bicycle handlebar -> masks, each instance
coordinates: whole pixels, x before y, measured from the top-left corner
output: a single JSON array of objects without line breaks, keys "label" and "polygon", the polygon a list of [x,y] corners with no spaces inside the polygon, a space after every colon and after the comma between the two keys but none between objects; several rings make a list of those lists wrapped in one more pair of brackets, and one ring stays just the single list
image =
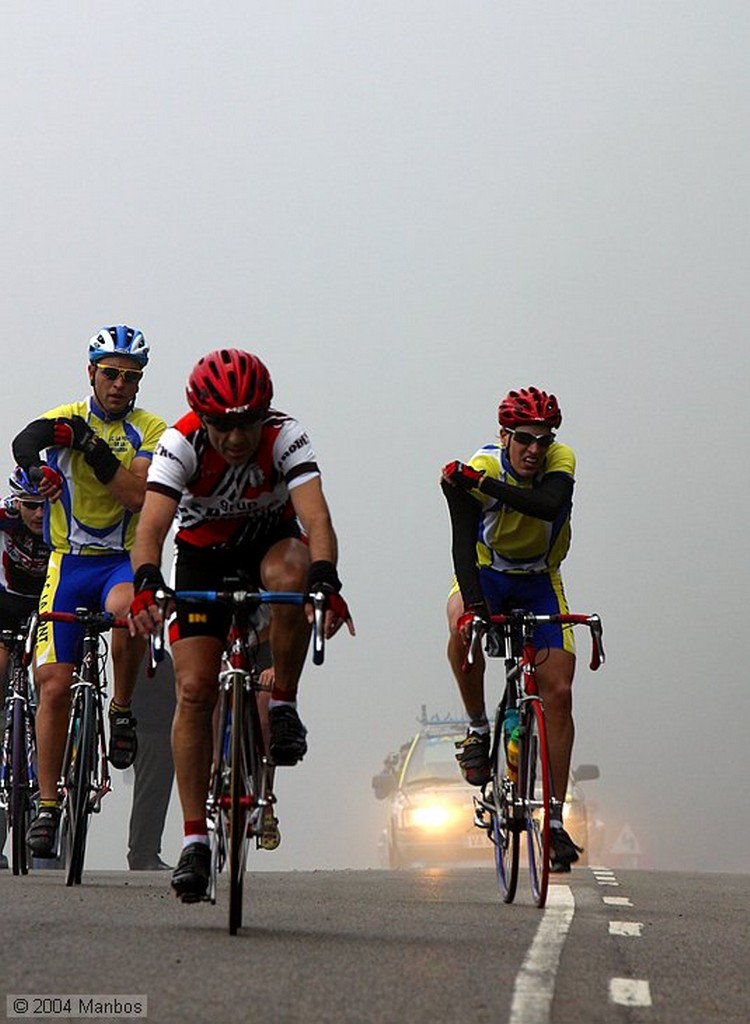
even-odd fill
[{"label": "bicycle handlebar", "polygon": [[[596,671],[606,660],[603,644],[603,627],[600,617],[596,614],[587,615],[574,613],[560,614],[537,614],[520,610],[506,614],[490,615],[492,625],[509,626],[519,626],[530,631],[537,624],[584,625],[589,627],[592,640],[592,651],[589,666],[592,671]],[[487,622],[478,616],[474,616],[472,621],[466,662],[470,667],[474,662],[477,645],[488,632]]]},{"label": "bicycle handlebar", "polygon": [[38,613],[38,621],[43,622],[47,621],[82,625],[89,628],[93,631],[103,633],[112,628],[129,628],[129,623],[126,618],[118,617],[108,611],[94,611],[84,608],[77,608],[75,612],[55,611]]},{"label": "bicycle handlebar", "polygon": [[[191,601],[219,602],[256,608],[264,604],[289,604],[301,606],[310,602],[313,607],[313,663],[320,666],[324,660],[325,644],[324,633],[325,595],[320,592],[308,595],[300,592],[254,590],[239,589],[235,590],[184,590],[174,591],[158,590],[155,595],[156,603],[162,608],[162,617],[167,604],[172,599]],[[151,637],[150,650],[152,667],[162,660],[164,652],[163,617],[161,631]]]}]

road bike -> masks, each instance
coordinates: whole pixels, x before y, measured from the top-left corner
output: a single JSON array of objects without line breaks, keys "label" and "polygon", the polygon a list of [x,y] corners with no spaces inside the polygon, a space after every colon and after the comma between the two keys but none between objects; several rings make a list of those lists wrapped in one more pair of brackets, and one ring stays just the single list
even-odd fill
[{"label": "road bike", "polygon": [[0,756],[0,803],[5,807],[11,839],[11,858],[13,875],[27,874],[31,858],[26,843],[26,835],[38,798],[38,783],[36,771],[35,711],[36,698],[31,670],[36,629],[37,613],[33,613],[26,624],[18,629],[0,631],[0,642],[8,649],[7,695],[5,702],[5,719]]},{"label": "road bike", "polygon": [[66,886],[79,885],[82,879],[90,815],[100,812],[102,799],[111,790],[105,731],[106,665],[109,646],[104,635],[114,628],[128,628],[128,619],[116,617],[112,613],[79,608],[74,612],[53,611],[39,613],[39,624],[55,622],[75,624],[83,627],[81,658],[73,676],[68,724],[58,791],[62,810],[58,834],[57,857],[66,874]]},{"label": "road bike", "polygon": [[[255,654],[264,624],[259,613],[265,606],[312,603],[314,612],[313,637],[313,662],[322,665],[324,655],[323,622],[325,599],[322,594],[308,596],[303,593],[247,589],[228,579],[224,591],[181,590],[172,593],[158,592],[156,601],[165,609],[168,600],[223,603],[231,607],[231,622],[219,677],[219,694],[214,720],[214,748],[206,810],[211,856],[211,872],[206,900],[216,903],[218,873],[229,867],[229,933],[235,936],[242,924],[244,876],[250,847],[272,849],[278,845],[277,823],[274,812],[276,797],[273,791],[275,769],[269,755],[264,727],[267,717],[261,706],[262,687]],[[157,637],[153,647],[157,659],[162,641]]]},{"label": "road bike", "polygon": [[505,614],[491,616],[491,627],[477,617],[472,622],[466,663],[472,664],[482,639],[487,657],[504,657],[505,689],[496,711],[490,758],[491,779],[483,788],[481,797],[475,797],[475,826],[485,830],[494,847],[498,884],[504,902],[511,903],[516,895],[520,855],[520,835],[525,832],[532,898],[537,907],[544,907],[548,892],[550,849],[550,814],[554,801],[544,709],[536,681],[537,652],[533,638],[537,625],[550,623],[572,628],[577,625],[588,625],[592,639],[591,669],[596,671],[605,659],[602,638],[602,623],[598,615],[566,614],[539,615],[518,609]]}]

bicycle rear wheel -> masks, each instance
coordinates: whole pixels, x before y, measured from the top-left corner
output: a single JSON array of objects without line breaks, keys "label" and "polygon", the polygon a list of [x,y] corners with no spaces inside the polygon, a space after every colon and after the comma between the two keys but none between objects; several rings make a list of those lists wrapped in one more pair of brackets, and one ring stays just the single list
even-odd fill
[{"label": "bicycle rear wheel", "polygon": [[66,886],[81,884],[89,819],[91,812],[91,784],[96,734],[95,714],[93,693],[89,686],[85,686],[75,700],[73,728],[77,733],[66,778],[66,792],[64,813],[67,819]]},{"label": "bicycle rear wheel", "polygon": [[495,725],[495,754],[493,759],[492,788],[493,809],[492,814],[492,833],[491,838],[494,844],[496,870],[499,889],[504,902],[510,903],[514,900],[517,888],[519,857],[519,824],[515,818],[514,798],[517,785],[509,774],[502,732],[502,717],[498,714]]},{"label": "bicycle rear wheel", "polygon": [[248,805],[249,791],[245,734],[246,706],[243,674],[237,673],[234,678],[231,732],[231,762],[229,844],[230,901],[229,916],[229,933],[234,936],[242,924],[243,887],[248,839]]},{"label": "bicycle rear wheel", "polygon": [[12,738],[11,761],[11,790],[9,804],[9,823],[11,831],[12,865],[12,873],[16,875],[28,873],[28,852],[26,842],[26,833],[30,823],[31,813],[31,798],[29,772],[29,762],[27,746],[26,709],[24,702],[15,698],[12,707],[12,717],[11,734]]},{"label": "bicycle rear wheel", "polygon": [[520,753],[520,783],[524,809],[531,889],[535,904],[540,908],[545,905],[548,890],[550,845],[549,827],[550,803],[552,790],[545,720],[540,700],[532,700],[525,704],[522,714]]}]

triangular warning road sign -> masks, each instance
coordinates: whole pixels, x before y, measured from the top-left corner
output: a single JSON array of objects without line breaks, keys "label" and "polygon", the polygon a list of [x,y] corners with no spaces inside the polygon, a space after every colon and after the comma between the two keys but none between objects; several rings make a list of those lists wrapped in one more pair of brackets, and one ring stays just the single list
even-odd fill
[{"label": "triangular warning road sign", "polygon": [[625,824],[622,828],[617,838],[611,848],[611,853],[619,855],[640,856],[642,852],[640,845],[632,829],[629,824]]}]

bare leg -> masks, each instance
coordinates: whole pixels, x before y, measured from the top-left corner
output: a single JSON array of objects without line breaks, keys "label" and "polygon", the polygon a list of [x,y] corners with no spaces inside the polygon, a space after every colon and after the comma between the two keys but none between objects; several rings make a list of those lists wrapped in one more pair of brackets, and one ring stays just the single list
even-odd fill
[{"label": "bare leg", "polygon": [[175,674],[177,704],[172,727],[172,745],[178,790],[184,821],[204,820],[213,745],[212,726],[213,711],[218,695],[218,676],[223,643],[213,637],[194,637],[175,641],[172,650]]},{"label": "bare leg", "polygon": [[36,719],[36,730],[40,799],[54,801],[57,797],[57,785],[60,775],[65,744],[70,703],[70,691],[72,683],[73,665],[65,663],[52,663],[38,667],[36,674],[36,681],[39,697]]},{"label": "bare leg", "polygon": [[449,628],[449,636],[447,652],[450,665],[457,683],[466,712],[471,720],[477,720],[485,714],[484,681],[485,666],[483,653],[477,650],[474,665],[466,672],[463,668],[466,656],[466,646],[457,629],[457,622],[464,610],[463,600],[459,592],[449,598],[447,609]]},{"label": "bare leg", "polygon": [[[130,703],[135,686],[139,668],[146,651],[146,642],[142,637],[131,638],[125,629],[112,630],[111,646],[114,681],[114,690],[113,699],[118,705],[127,707]],[[112,588],[106,599],[106,610],[120,617],[126,617],[133,599],[133,585],[122,583]]]},{"label": "bare leg", "polygon": [[549,649],[542,664],[537,665],[536,676],[540,693],[544,702],[553,786],[555,798],[562,803],[566,795],[574,738],[574,724],[572,714],[572,686],[575,667],[575,656],[561,649]]}]

